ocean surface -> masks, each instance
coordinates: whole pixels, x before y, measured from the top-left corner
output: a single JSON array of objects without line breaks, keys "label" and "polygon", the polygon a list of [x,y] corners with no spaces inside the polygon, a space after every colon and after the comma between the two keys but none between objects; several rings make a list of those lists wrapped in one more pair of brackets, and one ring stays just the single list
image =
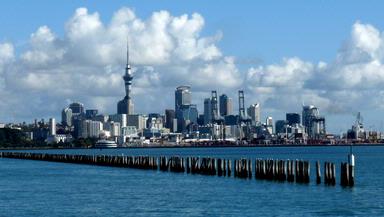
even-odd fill
[{"label": "ocean surface", "polygon": [[[340,162],[347,161],[349,147],[273,147],[235,148],[176,148],[84,150],[43,150],[34,152],[85,154],[144,155],[215,156],[226,158],[239,158],[243,157],[254,158],[302,159],[311,161],[311,184],[282,183],[273,181],[247,180],[225,177],[179,174],[166,172],[72,164],[0,158],[0,216],[15,217],[45,216],[50,217],[61,216],[65,217],[74,216],[88,217],[105,216],[384,216],[384,147],[354,147],[353,151],[356,159],[355,176],[355,188],[344,188],[339,185],[339,172]],[[316,185],[314,168],[316,159],[321,162],[330,161],[337,163],[337,186]]]}]

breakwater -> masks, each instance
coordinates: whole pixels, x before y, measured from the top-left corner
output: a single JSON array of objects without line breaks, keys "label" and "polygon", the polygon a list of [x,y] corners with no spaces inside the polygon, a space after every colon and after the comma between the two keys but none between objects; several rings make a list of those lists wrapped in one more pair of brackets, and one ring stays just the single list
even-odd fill
[{"label": "breakwater", "polygon": [[[169,157],[163,156],[158,157],[148,156],[134,156],[92,155],[53,154],[41,153],[3,152],[0,152],[0,157],[18,159],[47,161],[56,162],[93,165],[131,168],[149,170],[157,170],[169,172],[206,175],[224,177],[231,177],[232,173],[235,178],[250,179],[254,178],[256,179],[283,182],[310,183],[310,162],[301,160],[259,159],[254,160],[245,158],[232,160],[228,159],[205,157],[187,157],[173,156]],[[341,163],[340,185],[350,187],[354,186],[354,167],[346,163]],[[324,172],[324,183],[331,186],[336,184],[336,173],[335,164],[331,162],[325,162],[323,170]],[[321,170],[319,160],[316,163],[316,183],[321,184]]]}]

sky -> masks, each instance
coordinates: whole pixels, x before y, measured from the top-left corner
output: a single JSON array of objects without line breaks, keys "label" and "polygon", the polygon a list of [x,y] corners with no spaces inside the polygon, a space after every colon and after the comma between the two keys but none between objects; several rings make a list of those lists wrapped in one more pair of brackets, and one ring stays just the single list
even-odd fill
[{"label": "sky", "polygon": [[124,95],[124,85],[121,77],[124,72],[126,42],[129,37],[133,73],[133,98],[136,113],[162,112],[167,108],[174,108],[174,90],[177,86],[187,84],[192,86],[193,100],[202,111],[203,99],[210,96],[210,90],[218,90],[219,94],[225,93],[234,99],[236,111],[237,90],[244,89],[246,106],[259,102],[262,109],[262,119],[271,116],[276,120],[285,118],[285,112],[300,112],[303,103],[316,105],[325,117],[327,130],[332,133],[346,131],[354,123],[356,112],[361,112],[367,129],[383,130],[383,114],[384,54],[383,33],[384,27],[382,10],[384,1],[240,1],[166,1],[69,1],[15,1],[1,1],[0,14],[0,122],[30,122],[34,119],[54,117],[60,120],[60,111],[72,101],[80,101],[88,108],[95,108],[106,114],[116,113],[116,104]]}]

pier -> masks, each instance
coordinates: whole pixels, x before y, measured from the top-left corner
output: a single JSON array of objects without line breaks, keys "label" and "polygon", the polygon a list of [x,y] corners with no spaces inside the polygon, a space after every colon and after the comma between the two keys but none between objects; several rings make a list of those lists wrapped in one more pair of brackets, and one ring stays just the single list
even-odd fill
[{"label": "pier", "polygon": [[[46,161],[64,163],[83,164],[101,166],[119,167],[177,173],[206,175],[208,176],[231,177],[233,171],[233,178],[264,180],[278,182],[284,182],[304,184],[310,183],[311,178],[310,165],[309,161],[302,160],[262,159],[258,158],[254,160],[245,158],[238,159],[227,159],[207,157],[191,157],[169,156],[129,156],[121,155],[117,156],[109,155],[83,155],[61,154],[34,153],[12,152],[0,152],[0,157],[5,158]],[[340,175],[340,185],[344,187],[353,187],[355,182],[354,171],[354,158],[351,164],[341,162]],[[326,186],[332,186],[336,185],[336,167],[335,163],[329,162],[324,162],[324,179],[323,181]],[[316,183],[321,184],[321,173],[320,162],[316,160]],[[232,160],[234,163],[232,168]]]}]

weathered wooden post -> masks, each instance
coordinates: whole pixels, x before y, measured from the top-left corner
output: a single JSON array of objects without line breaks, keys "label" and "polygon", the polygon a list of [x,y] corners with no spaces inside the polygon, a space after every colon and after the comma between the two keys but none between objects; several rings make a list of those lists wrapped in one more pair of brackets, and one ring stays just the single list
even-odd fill
[{"label": "weathered wooden post", "polygon": [[355,182],[354,179],[354,170],[355,162],[355,158],[352,151],[352,146],[351,144],[350,151],[350,155],[348,157],[349,163],[348,172],[349,170],[348,176],[349,174],[349,186],[353,187]]},{"label": "weathered wooden post", "polygon": [[320,163],[318,160],[316,163],[316,183],[319,184],[321,183],[321,174]]},{"label": "weathered wooden post", "polygon": [[231,177],[231,169],[232,165],[231,164],[231,160],[228,160],[227,167],[228,178],[229,177]]}]

